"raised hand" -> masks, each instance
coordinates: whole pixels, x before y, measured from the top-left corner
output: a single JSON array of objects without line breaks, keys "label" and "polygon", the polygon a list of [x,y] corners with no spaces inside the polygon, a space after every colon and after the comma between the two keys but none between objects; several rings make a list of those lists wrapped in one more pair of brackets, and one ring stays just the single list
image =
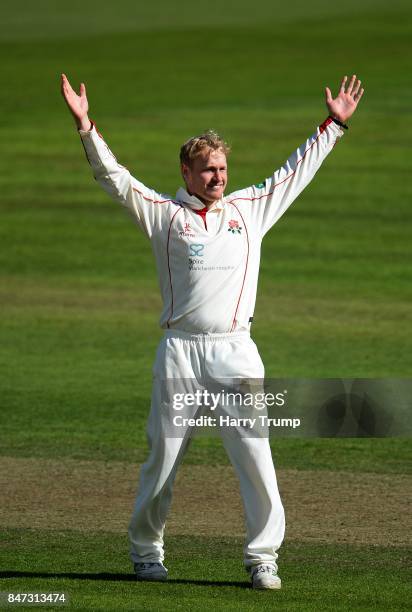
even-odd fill
[{"label": "raised hand", "polygon": [[66,75],[62,73],[61,78],[61,91],[67,105],[71,113],[72,114],[79,129],[90,130],[90,121],[88,117],[88,111],[89,107],[86,92],[86,88],[84,83],[80,83],[80,88],[79,95],[74,91],[69,82]]},{"label": "raised hand", "polygon": [[331,115],[340,121],[344,123],[350,118],[356,109],[359,102],[365,90],[359,86],[361,86],[361,81],[355,77],[357,76],[353,74],[345,90],[348,77],[346,76],[343,78],[337,98],[333,99],[330,89],[326,86],[325,90],[326,104],[330,114]]}]

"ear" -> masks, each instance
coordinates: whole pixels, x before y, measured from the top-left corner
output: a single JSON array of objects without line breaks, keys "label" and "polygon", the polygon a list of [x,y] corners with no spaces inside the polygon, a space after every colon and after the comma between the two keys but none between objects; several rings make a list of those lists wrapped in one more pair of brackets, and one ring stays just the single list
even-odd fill
[{"label": "ear", "polygon": [[182,164],[180,168],[181,170],[183,179],[186,184],[187,185],[190,180],[190,179],[192,172],[187,164]]},{"label": "ear", "polygon": [[182,177],[186,180],[190,173],[190,169],[189,166],[183,163],[181,165],[181,171]]}]

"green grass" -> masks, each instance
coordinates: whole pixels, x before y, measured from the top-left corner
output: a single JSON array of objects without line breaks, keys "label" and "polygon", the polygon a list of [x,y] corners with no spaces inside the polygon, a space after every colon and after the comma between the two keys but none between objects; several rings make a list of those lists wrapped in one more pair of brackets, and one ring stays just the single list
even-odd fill
[{"label": "green grass", "polygon": [[[326,5],[324,0],[312,0],[309,11],[304,1],[300,0],[277,7],[266,0],[256,0],[252,12],[248,0],[239,0],[223,3],[213,0],[206,6],[198,7],[189,0],[177,0],[173,5],[163,0],[159,0],[149,3],[137,3],[132,0],[120,0],[114,5],[110,4],[104,5],[96,0],[90,0],[86,5],[80,0],[74,0],[67,6],[63,5],[57,10],[53,0],[38,0],[35,6],[20,0],[3,0],[3,16],[0,26],[1,37],[6,40],[25,39],[31,40],[66,37],[75,39],[82,35],[99,33],[151,31],[156,28],[161,28],[167,31],[180,28],[190,29],[201,24],[205,29],[205,35],[213,35],[216,29],[230,25],[244,25],[269,23],[285,25],[300,20],[309,22],[324,17]],[[362,6],[355,0],[347,0],[344,4],[327,5],[327,13],[329,17],[342,19],[348,15],[374,10],[380,10],[387,7],[385,0],[363,0]],[[391,5],[391,11],[396,12],[409,9],[408,0],[395,0]]]},{"label": "green grass", "polygon": [[[75,84],[86,81],[93,118],[117,156],[143,183],[173,194],[181,182],[177,161],[178,148],[191,135],[213,126],[231,143],[229,191],[257,182],[275,170],[326,116],[322,90],[327,83],[335,90],[342,75],[356,71],[365,83],[366,93],[348,131],[306,191],[265,238],[253,334],[270,377],[411,378],[412,351],[410,205],[412,194],[409,153],[412,131],[410,119],[411,7],[408,1],[352,0],[333,5],[322,0],[278,4],[265,0],[218,3],[119,1],[113,5],[75,0],[65,7],[50,0],[29,3],[4,1],[0,23],[2,70],[0,134],[3,145],[0,212],[1,325],[0,352],[0,454],[15,456],[142,461],[146,454],[145,423],[149,405],[152,363],[159,338],[160,301],[150,245],[127,216],[95,185],[71,120],[59,93],[59,74],[64,71]],[[15,576],[3,579],[1,589],[64,589],[71,594],[70,606],[79,609],[270,609],[275,601],[280,610],[406,610],[404,549],[286,543],[280,558],[285,589],[278,593],[254,593],[246,588],[240,561],[242,543],[234,540],[191,538],[169,539],[170,585],[138,585],[129,580],[126,539],[106,533],[89,534],[8,530],[0,547],[1,567]],[[276,466],[284,468],[402,473],[410,469],[408,439],[272,439]],[[184,461],[210,464],[227,462],[219,440],[197,439]]]},{"label": "green grass", "polygon": [[69,609],[96,610],[104,609],[119,610],[207,610],[212,606],[217,610],[248,610],[277,609],[286,611],[349,610],[407,610],[407,555],[405,549],[340,545],[325,545],[286,543],[283,549],[279,572],[284,583],[281,592],[257,592],[250,589],[248,578],[239,559],[243,544],[242,540],[229,538],[179,537],[166,539],[166,548],[170,582],[163,584],[136,583],[131,572],[131,566],[124,554],[126,542],[124,537],[110,534],[63,532],[44,532],[37,530],[9,530],[4,533],[2,544],[1,590],[19,591],[64,592],[70,596]]}]

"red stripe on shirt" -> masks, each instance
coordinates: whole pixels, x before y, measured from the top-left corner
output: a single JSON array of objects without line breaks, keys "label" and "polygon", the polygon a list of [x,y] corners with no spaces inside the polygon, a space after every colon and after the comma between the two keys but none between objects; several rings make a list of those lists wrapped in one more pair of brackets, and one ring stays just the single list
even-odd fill
[{"label": "red stripe on shirt", "polygon": [[333,122],[332,118],[330,117],[329,117],[319,126],[320,134],[324,132],[329,124]]},{"label": "red stripe on shirt", "polygon": [[236,205],[232,203],[232,204],[237,211],[241,218],[245,229],[247,241],[247,254],[245,270],[240,293],[237,303],[236,308],[234,315],[230,332],[233,332],[236,322],[236,317],[244,287],[247,270],[248,266],[249,250],[249,238],[246,224],[242,215]]},{"label": "red stripe on shirt", "polygon": [[161,204],[169,202],[179,203],[176,201],[171,199],[157,200],[156,200],[145,195],[144,194],[144,193],[133,187],[132,186],[132,190],[139,194],[141,197],[155,204],[157,204],[155,203]]},{"label": "red stripe on shirt", "polygon": [[241,200],[252,201],[261,199],[269,196],[273,194],[276,188],[283,183],[287,181],[294,176],[297,170],[298,165],[303,161],[306,155],[310,150],[317,142],[322,133],[326,130],[327,126],[332,122],[332,119],[328,118],[319,127],[320,132],[312,144],[307,148],[299,161],[297,162],[295,170],[288,176],[280,182],[275,184],[270,192],[261,195],[253,198],[237,197],[232,200],[228,200],[228,203],[232,203],[234,201]]},{"label": "red stripe on shirt", "polygon": [[169,317],[167,321],[167,326],[169,329],[169,323],[173,315],[174,302],[173,295],[173,290],[171,274],[170,263],[170,255],[169,251],[170,235],[173,221],[178,212],[184,208],[180,206],[173,215],[170,221],[168,232],[167,245],[167,260],[169,276],[170,289],[171,293],[171,312]]},{"label": "red stripe on shirt", "polygon": [[[157,203],[161,204],[169,202],[177,202],[171,199],[157,200],[144,195],[145,194],[132,186],[132,190],[139,194],[142,198],[155,204]],[[112,156],[115,160],[120,167],[120,165],[116,158],[110,150],[104,140],[103,137],[97,129],[96,124],[91,120],[90,120],[92,128],[94,127],[98,135],[103,141],[107,149]],[[85,150],[86,156],[90,165],[90,160],[89,160],[83,141],[82,143]]]}]

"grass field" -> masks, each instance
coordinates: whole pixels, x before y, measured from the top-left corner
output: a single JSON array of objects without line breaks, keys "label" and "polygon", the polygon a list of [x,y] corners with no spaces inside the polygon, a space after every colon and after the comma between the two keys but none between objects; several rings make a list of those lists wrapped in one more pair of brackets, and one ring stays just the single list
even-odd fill
[{"label": "grass field", "polygon": [[[159,337],[160,300],[150,245],[127,217],[95,184],[71,119],[58,92],[61,71],[75,83],[86,81],[93,119],[117,156],[142,182],[173,194],[180,184],[177,149],[188,136],[213,126],[232,144],[229,191],[260,181],[282,163],[325,117],[323,86],[335,88],[344,74],[357,72],[367,91],[349,130],[305,192],[265,239],[253,334],[270,377],[411,378],[412,367],[411,256],[410,240],[412,187],[410,182],[412,9],[407,1],[348,0],[337,6],[319,0],[279,4],[266,0],[230,2],[199,5],[186,0],[171,4],[161,0],[146,4],[123,0],[112,5],[74,0],[64,8],[49,0],[31,3],[3,2],[0,36],[3,78],[0,125],[2,147],[0,249],[1,284],[0,373],[0,488],[11,493],[0,519],[0,590],[66,590],[72,609],[109,610],[214,609],[345,610],[406,610],[408,535],[401,490],[408,491],[406,474],[411,472],[409,439],[274,439],[273,450],[290,522],[279,560],[284,587],[280,593],[255,593],[249,589],[241,562],[242,532],[224,533],[215,528],[213,505],[223,513],[238,502],[235,489],[216,491],[211,478],[209,498],[202,498],[202,480],[188,480],[182,500],[191,499],[184,523],[200,531],[177,530],[178,513],[167,538],[170,585],[135,584],[127,556],[126,516],[134,485],[130,476],[146,456],[145,423],[149,404],[152,362]],[[218,440],[196,439],[185,460],[186,473],[207,468],[216,475],[228,464]],[[84,517],[111,511],[120,516],[115,527],[96,527]],[[121,506],[116,505],[117,465],[130,483]],[[307,512],[315,531],[295,528]],[[76,500],[87,499],[91,487],[94,507],[76,506]],[[197,506],[211,509],[198,524]],[[376,519],[384,499],[387,522]],[[25,479],[19,467],[26,459],[31,463]],[[100,471],[105,475],[100,489],[92,489]],[[329,542],[321,529],[326,523],[331,528]],[[68,464],[77,478],[69,483]],[[336,495],[348,518],[340,514]]]}]

